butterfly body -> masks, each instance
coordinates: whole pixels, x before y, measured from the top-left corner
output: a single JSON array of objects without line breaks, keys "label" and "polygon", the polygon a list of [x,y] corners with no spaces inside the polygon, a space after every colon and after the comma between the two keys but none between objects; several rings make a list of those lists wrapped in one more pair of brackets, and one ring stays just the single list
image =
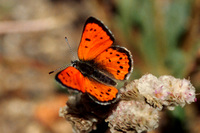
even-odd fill
[{"label": "butterfly body", "polygon": [[92,62],[94,61],[90,61],[84,62],[86,61],[81,61],[75,60],[77,61],[72,61],[73,66],[79,70],[83,75],[89,78],[92,78],[98,81],[98,82],[102,82],[101,83],[113,86],[116,86],[117,84],[113,79],[108,76],[103,72],[102,72],[93,65],[96,65]]},{"label": "butterfly body", "polygon": [[118,84],[115,80],[124,80],[128,79],[131,72],[133,68],[133,63],[131,54],[126,48],[118,46],[113,45],[114,39],[112,34],[103,23],[95,18],[91,17],[87,19],[84,27],[82,36],[80,44],[78,50],[78,54],[79,60],[72,61],[72,66],[68,67],[56,74],[56,79],[59,83],[68,88],[82,92],[87,94],[96,102],[105,105],[109,104],[113,102],[117,99],[118,95],[118,89],[114,87]]}]

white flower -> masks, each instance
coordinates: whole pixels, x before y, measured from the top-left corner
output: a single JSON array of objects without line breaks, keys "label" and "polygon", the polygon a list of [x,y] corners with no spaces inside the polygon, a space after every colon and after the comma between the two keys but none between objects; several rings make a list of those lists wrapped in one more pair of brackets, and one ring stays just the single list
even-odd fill
[{"label": "white flower", "polygon": [[167,93],[165,100],[170,101],[171,101],[182,106],[182,108],[185,104],[186,103],[191,104],[189,103],[195,102],[196,98],[195,97],[195,89],[192,85],[189,80],[183,79],[184,80],[173,78],[175,77],[169,76],[162,76],[158,79],[164,84],[163,88],[166,90],[166,95]]},{"label": "white flower", "polygon": [[158,111],[153,108],[144,102],[132,101],[121,101],[117,107],[113,112],[106,120],[106,122],[109,122],[109,125],[111,133],[117,133],[122,131],[125,132],[137,132],[139,133],[143,131],[149,131],[155,129],[157,126],[158,128]]}]

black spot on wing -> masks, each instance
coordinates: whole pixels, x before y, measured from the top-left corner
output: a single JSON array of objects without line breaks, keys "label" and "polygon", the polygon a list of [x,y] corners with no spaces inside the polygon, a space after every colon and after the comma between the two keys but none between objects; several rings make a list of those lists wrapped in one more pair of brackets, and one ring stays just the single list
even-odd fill
[{"label": "black spot on wing", "polygon": [[70,78],[70,76],[66,71],[66,73]]},{"label": "black spot on wing", "polygon": [[87,38],[84,39],[87,41],[91,41],[91,39]]},{"label": "black spot on wing", "polygon": [[106,92],[106,95],[110,95],[110,94]]}]

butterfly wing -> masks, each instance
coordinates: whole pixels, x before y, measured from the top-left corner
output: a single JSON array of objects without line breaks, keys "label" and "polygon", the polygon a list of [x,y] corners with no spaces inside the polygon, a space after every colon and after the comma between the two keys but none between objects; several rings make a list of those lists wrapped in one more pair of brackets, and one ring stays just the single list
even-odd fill
[{"label": "butterfly wing", "polygon": [[84,26],[84,27],[80,44],[78,50],[78,55],[79,59],[85,61],[94,59],[95,57],[104,51],[112,45],[114,41],[114,38],[112,34],[103,23],[95,18],[91,17],[89,18],[88,18]]},{"label": "butterfly wing", "polygon": [[131,53],[126,49],[127,48],[117,46],[113,46],[107,49],[99,55],[94,59],[95,63],[98,64],[99,68],[106,70],[109,73],[113,75],[115,79],[120,80],[124,80],[128,79],[129,76],[132,71],[133,67],[133,62]]},{"label": "butterfly wing", "polygon": [[73,67],[67,67],[67,68],[59,72],[56,76],[56,80],[62,85],[71,89],[81,91],[82,93],[86,93],[96,102],[104,105],[112,103],[112,101],[116,100],[118,92],[118,90],[114,87],[105,85],[93,79],[89,79],[88,77],[83,76],[81,72],[80,71]]},{"label": "butterfly wing", "polygon": [[85,82],[86,84],[85,89],[86,91],[93,100],[98,103],[105,105],[109,104],[113,102],[117,99],[118,93],[118,89],[115,89],[117,88],[111,86],[105,85],[95,80],[86,78]]},{"label": "butterfly wing", "polygon": [[80,91],[84,93],[85,93],[84,82],[84,77],[81,73],[80,71],[75,68],[70,66],[63,70],[58,73],[57,74],[55,78],[56,80],[57,81],[62,85],[65,87],[66,87],[76,90]]}]

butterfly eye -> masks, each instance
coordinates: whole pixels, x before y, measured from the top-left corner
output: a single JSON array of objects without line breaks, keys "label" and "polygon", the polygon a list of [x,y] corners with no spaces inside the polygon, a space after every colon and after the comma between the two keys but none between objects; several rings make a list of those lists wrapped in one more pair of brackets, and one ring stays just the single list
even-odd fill
[{"label": "butterfly eye", "polygon": [[76,67],[78,62],[76,61],[71,61],[73,67]]}]

